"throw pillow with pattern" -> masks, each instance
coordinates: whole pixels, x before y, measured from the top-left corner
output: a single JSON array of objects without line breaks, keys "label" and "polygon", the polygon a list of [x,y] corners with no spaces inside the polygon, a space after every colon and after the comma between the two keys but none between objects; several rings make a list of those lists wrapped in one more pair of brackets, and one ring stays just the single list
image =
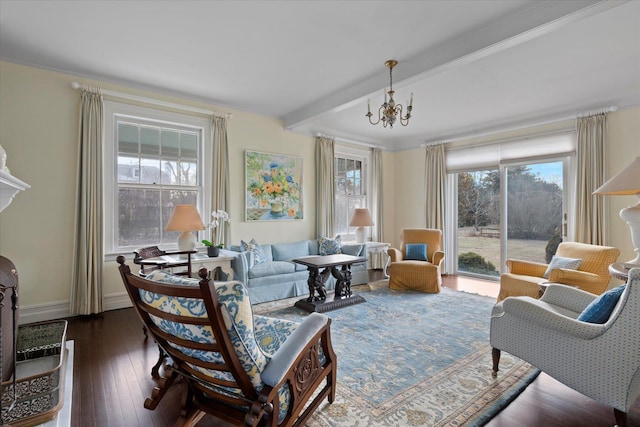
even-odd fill
[{"label": "throw pillow with pattern", "polygon": [[342,254],[341,247],[341,237],[337,236],[335,239],[331,239],[323,237],[319,239],[319,254],[323,256],[325,255]]},{"label": "throw pillow with pattern", "polygon": [[544,278],[548,279],[552,270],[560,268],[566,269],[577,270],[580,266],[582,262],[582,259],[571,258],[558,256],[554,255],[551,261],[548,266],[546,271],[543,276]]},{"label": "throw pillow with pattern", "polygon": [[242,240],[241,241],[241,251],[249,251],[252,259],[253,260],[252,265],[257,265],[266,262],[266,257],[260,246],[255,239],[250,239],[252,240],[248,243]]}]

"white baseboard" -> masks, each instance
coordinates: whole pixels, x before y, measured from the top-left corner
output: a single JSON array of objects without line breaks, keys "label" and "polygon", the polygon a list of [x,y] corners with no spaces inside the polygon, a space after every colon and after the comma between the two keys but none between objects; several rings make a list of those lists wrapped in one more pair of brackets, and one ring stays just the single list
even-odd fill
[{"label": "white baseboard", "polygon": [[[69,301],[59,301],[56,302],[26,306],[20,306],[19,311],[19,317],[18,324],[24,324],[52,320],[70,317],[70,305]],[[103,310],[107,311],[130,307],[132,306],[128,294],[124,292],[108,294],[103,297]]]}]

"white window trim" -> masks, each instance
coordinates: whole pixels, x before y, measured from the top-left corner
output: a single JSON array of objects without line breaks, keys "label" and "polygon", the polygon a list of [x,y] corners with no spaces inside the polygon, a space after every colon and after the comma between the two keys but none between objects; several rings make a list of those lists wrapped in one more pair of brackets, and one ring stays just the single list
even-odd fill
[{"label": "white window trim", "polygon": [[[362,168],[363,178],[365,181],[364,195],[366,207],[371,211],[371,201],[369,196],[372,190],[372,182],[369,171],[372,160],[372,153],[370,148],[365,148],[339,142],[335,140],[334,155],[334,159],[338,157],[358,160],[362,162]],[[355,233],[353,234],[341,235],[344,241],[355,241]],[[347,238],[351,238],[351,240],[344,240],[345,236]]]},{"label": "white window trim", "polygon": [[[104,100],[104,121],[105,125],[103,151],[103,204],[104,208],[103,245],[105,260],[110,260],[128,248],[118,248],[115,232],[116,211],[115,207],[118,203],[115,190],[117,185],[117,156],[114,137],[115,133],[115,125],[114,116],[119,115],[126,115],[143,120],[150,119],[166,125],[188,125],[200,130],[202,137],[202,157],[199,169],[199,177],[200,187],[197,207],[205,224],[209,222],[209,213],[211,209],[213,151],[211,129],[211,119],[206,117],[178,113],[113,101]],[[177,244],[168,245],[161,249],[177,249]]]}]

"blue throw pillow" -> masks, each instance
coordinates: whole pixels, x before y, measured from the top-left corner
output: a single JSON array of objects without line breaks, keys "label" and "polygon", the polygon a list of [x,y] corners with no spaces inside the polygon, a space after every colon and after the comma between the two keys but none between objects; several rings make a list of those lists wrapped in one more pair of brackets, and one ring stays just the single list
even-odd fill
[{"label": "blue throw pillow", "polygon": [[582,259],[571,258],[558,256],[554,255],[545,272],[543,276],[544,278],[548,279],[551,272],[554,269],[562,268],[567,269],[577,270],[580,266],[582,262]]},{"label": "blue throw pillow", "polygon": [[327,255],[340,254],[342,253],[341,248],[341,237],[337,236],[335,239],[331,239],[323,237],[319,239],[319,255]]},{"label": "blue throw pillow", "polygon": [[241,251],[250,251],[251,258],[253,261],[251,266],[260,264],[266,262],[266,257],[260,246],[255,239],[250,239],[252,240],[248,243],[242,240],[241,241]]},{"label": "blue throw pillow", "polygon": [[410,260],[414,260],[427,261],[427,244],[422,243],[418,244],[405,244],[405,259]]},{"label": "blue throw pillow", "polygon": [[607,322],[622,293],[625,289],[625,285],[622,285],[607,291],[591,302],[582,312],[576,320],[587,322],[602,324]]}]

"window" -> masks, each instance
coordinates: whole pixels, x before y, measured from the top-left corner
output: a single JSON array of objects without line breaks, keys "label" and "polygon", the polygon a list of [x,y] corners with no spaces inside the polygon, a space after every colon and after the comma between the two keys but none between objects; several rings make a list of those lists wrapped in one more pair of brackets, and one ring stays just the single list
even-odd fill
[{"label": "window", "polygon": [[164,228],[176,204],[195,204],[206,223],[209,218],[202,213],[209,211],[208,186],[210,171],[205,170],[205,165],[210,164],[211,150],[204,147],[210,133],[207,119],[146,108],[108,102],[105,106],[105,241],[105,253],[128,252],[143,246],[157,245],[167,247],[175,246],[179,232],[166,232]]},{"label": "window", "polygon": [[349,227],[349,223],[354,212],[355,208],[368,207],[367,202],[367,194],[368,190],[367,175],[368,151],[360,149],[341,147],[336,146],[336,151],[334,159],[335,191],[335,233],[341,235],[343,240],[355,240],[355,227]]},{"label": "window", "polygon": [[452,149],[447,156],[447,167],[449,172],[448,211],[456,213],[446,217],[457,222],[447,224],[447,244],[454,256],[447,266],[447,271],[463,274],[479,275],[497,278],[504,271],[506,260],[512,258],[548,263],[559,242],[572,236],[568,212],[574,207],[566,201],[572,199],[572,162],[575,138],[571,132],[556,135],[535,137],[529,139],[511,140],[480,146]]}]

